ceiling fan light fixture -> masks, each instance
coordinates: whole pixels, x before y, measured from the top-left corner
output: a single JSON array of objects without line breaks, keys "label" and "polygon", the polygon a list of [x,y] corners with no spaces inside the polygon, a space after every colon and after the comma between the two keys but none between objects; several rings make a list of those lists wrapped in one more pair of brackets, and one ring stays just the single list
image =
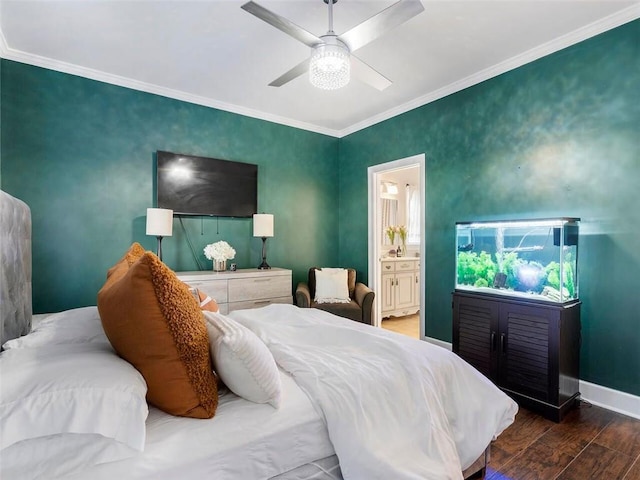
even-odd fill
[{"label": "ceiling fan light fixture", "polygon": [[350,80],[350,54],[348,48],[338,40],[334,38],[334,42],[321,44],[312,48],[309,70],[309,78],[312,85],[318,88],[326,90],[335,90],[346,86]]}]

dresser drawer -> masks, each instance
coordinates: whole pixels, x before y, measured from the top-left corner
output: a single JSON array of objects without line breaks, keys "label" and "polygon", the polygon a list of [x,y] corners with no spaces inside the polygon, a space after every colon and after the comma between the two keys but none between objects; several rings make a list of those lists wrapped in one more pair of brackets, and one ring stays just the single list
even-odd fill
[{"label": "dresser drawer", "polygon": [[293,298],[291,294],[287,296],[270,298],[247,301],[234,302],[227,304],[229,312],[234,310],[258,308],[266,306],[270,304],[278,303],[283,304],[293,304]]},{"label": "dresser drawer", "polygon": [[223,280],[214,280],[192,281],[187,282],[189,286],[198,289],[215,300],[220,304],[228,302],[227,285],[228,281],[225,279]]},{"label": "dresser drawer", "polygon": [[278,276],[264,276],[244,278],[230,279],[228,283],[228,302],[237,302],[284,297],[286,296],[291,297],[291,278],[288,274]]}]

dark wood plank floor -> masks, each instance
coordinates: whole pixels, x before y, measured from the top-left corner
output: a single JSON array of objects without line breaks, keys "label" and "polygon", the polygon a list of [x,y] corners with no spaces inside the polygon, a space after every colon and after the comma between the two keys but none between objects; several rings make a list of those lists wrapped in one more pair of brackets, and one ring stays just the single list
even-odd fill
[{"label": "dark wood plank floor", "polygon": [[485,479],[492,480],[640,480],[640,421],[599,407],[583,404],[578,408],[572,410],[561,423],[554,423],[521,407],[514,423],[492,444],[491,457]]}]

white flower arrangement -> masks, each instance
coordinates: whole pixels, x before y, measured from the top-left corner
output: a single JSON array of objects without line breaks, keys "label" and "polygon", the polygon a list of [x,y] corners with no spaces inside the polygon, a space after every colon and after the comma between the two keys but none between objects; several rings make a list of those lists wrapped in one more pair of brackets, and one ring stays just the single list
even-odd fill
[{"label": "white flower arrangement", "polygon": [[204,254],[208,260],[214,260],[219,262],[229,260],[235,258],[236,251],[225,241],[219,241],[212,244],[206,245],[204,249]]}]

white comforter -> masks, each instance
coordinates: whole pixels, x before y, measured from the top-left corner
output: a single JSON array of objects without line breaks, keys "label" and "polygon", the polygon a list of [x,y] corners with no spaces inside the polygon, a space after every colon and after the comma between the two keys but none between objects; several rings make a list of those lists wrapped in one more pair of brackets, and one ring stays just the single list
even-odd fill
[{"label": "white comforter", "polygon": [[279,366],[290,373],[307,394],[326,421],[329,435],[339,459],[345,479],[395,479],[460,479],[462,470],[470,465],[494,438],[513,422],[518,406],[483,376],[454,354],[438,346],[340,318],[316,309],[301,310],[291,305],[271,305],[262,309],[231,312],[230,316],[257,333],[271,350]]}]

